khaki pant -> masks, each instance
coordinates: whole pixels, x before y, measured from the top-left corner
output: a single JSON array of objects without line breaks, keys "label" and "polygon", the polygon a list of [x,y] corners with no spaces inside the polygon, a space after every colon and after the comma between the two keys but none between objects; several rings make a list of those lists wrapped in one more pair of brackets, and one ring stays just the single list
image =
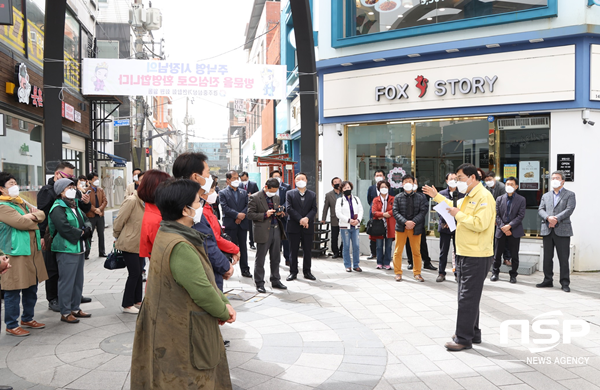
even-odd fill
[{"label": "khaki pant", "polygon": [[422,259],[420,249],[420,245],[421,235],[414,235],[414,230],[405,229],[404,232],[395,231],[396,247],[394,253],[393,261],[394,271],[396,275],[402,275],[402,255],[404,247],[403,243],[405,243],[408,237],[413,256],[413,273],[415,276],[421,274],[422,266]]}]

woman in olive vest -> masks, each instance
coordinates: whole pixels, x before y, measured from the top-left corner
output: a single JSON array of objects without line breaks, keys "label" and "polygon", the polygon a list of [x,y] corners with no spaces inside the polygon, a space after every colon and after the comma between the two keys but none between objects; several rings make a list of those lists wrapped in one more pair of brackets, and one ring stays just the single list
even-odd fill
[{"label": "woman in olive vest", "polygon": [[203,245],[205,235],[191,228],[202,216],[202,206],[198,197],[199,184],[190,180],[171,180],[161,184],[156,191],[155,200],[163,220],[156,236],[152,250],[146,294],[137,321],[134,341],[131,374],[131,390],[150,389],[198,389],[209,390],[232,389],[228,364],[219,325],[235,322],[236,314],[226,298],[216,285],[213,271]]},{"label": "woman in olive vest", "polygon": [[[37,300],[38,283],[48,279],[41,249],[41,242],[38,224],[46,218],[43,211],[32,211],[19,195],[19,187],[14,176],[6,172],[0,172],[0,247],[11,260],[12,268],[2,278],[2,288],[5,292],[5,321],[8,334],[20,337],[29,336],[29,332],[22,328],[40,329],[46,326],[33,320],[34,310]],[[19,325],[20,303],[24,307]]]},{"label": "woman in olive vest", "polygon": [[85,242],[91,238],[92,233],[90,224],[84,213],[80,210],[76,196],[76,185],[72,180],[64,178],[54,182],[54,190],[57,195],[57,199],[54,203],[49,214],[49,228],[52,238],[51,250],[56,253],[59,272],[58,289],[58,301],[61,314],[61,321],[69,323],[78,323],[80,318],[92,317],[91,315],[80,310],[81,299],[84,279],[84,261]]}]

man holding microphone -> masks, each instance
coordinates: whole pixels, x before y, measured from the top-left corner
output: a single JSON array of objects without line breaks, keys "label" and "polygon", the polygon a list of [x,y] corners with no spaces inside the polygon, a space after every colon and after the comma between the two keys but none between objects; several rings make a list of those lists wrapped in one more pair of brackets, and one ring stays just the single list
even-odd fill
[{"label": "man holding microphone", "polygon": [[458,279],[458,306],[456,330],[452,340],[444,345],[450,351],[459,351],[472,348],[473,343],[477,344],[481,343],[481,331],[479,327],[479,307],[484,283],[493,261],[494,250],[493,243],[495,226],[496,210],[495,201],[492,194],[482,186],[476,167],[467,163],[457,167],[457,188],[460,193],[465,194],[465,198],[458,203],[458,207],[452,207],[453,203],[438,192],[434,187],[424,186],[423,192],[432,197],[435,202],[440,203],[445,202],[449,207],[448,211],[457,221],[456,236],[456,268]]}]

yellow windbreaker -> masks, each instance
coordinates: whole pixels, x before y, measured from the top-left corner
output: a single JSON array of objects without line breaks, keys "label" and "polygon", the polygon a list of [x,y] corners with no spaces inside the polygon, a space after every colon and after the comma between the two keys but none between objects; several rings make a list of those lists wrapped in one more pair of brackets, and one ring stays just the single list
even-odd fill
[{"label": "yellow windbreaker", "polygon": [[[496,203],[491,192],[484,188],[482,184],[478,183],[462,201],[460,209],[455,218],[457,222],[456,235],[456,249],[457,255],[468,257],[488,257],[494,255],[493,243],[494,239],[496,212]],[[442,195],[438,194],[433,200],[438,203],[445,202],[452,207],[452,201],[446,198]]]}]

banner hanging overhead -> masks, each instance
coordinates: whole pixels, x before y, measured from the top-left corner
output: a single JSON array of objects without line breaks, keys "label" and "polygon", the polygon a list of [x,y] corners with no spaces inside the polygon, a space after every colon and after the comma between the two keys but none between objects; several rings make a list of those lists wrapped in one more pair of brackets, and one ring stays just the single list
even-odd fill
[{"label": "banner hanging overhead", "polygon": [[102,59],[84,58],[83,62],[82,77],[82,91],[84,95],[127,96],[137,95],[158,96],[210,96],[227,98],[286,99],[286,67],[281,65],[263,65],[208,63],[173,61]]}]

